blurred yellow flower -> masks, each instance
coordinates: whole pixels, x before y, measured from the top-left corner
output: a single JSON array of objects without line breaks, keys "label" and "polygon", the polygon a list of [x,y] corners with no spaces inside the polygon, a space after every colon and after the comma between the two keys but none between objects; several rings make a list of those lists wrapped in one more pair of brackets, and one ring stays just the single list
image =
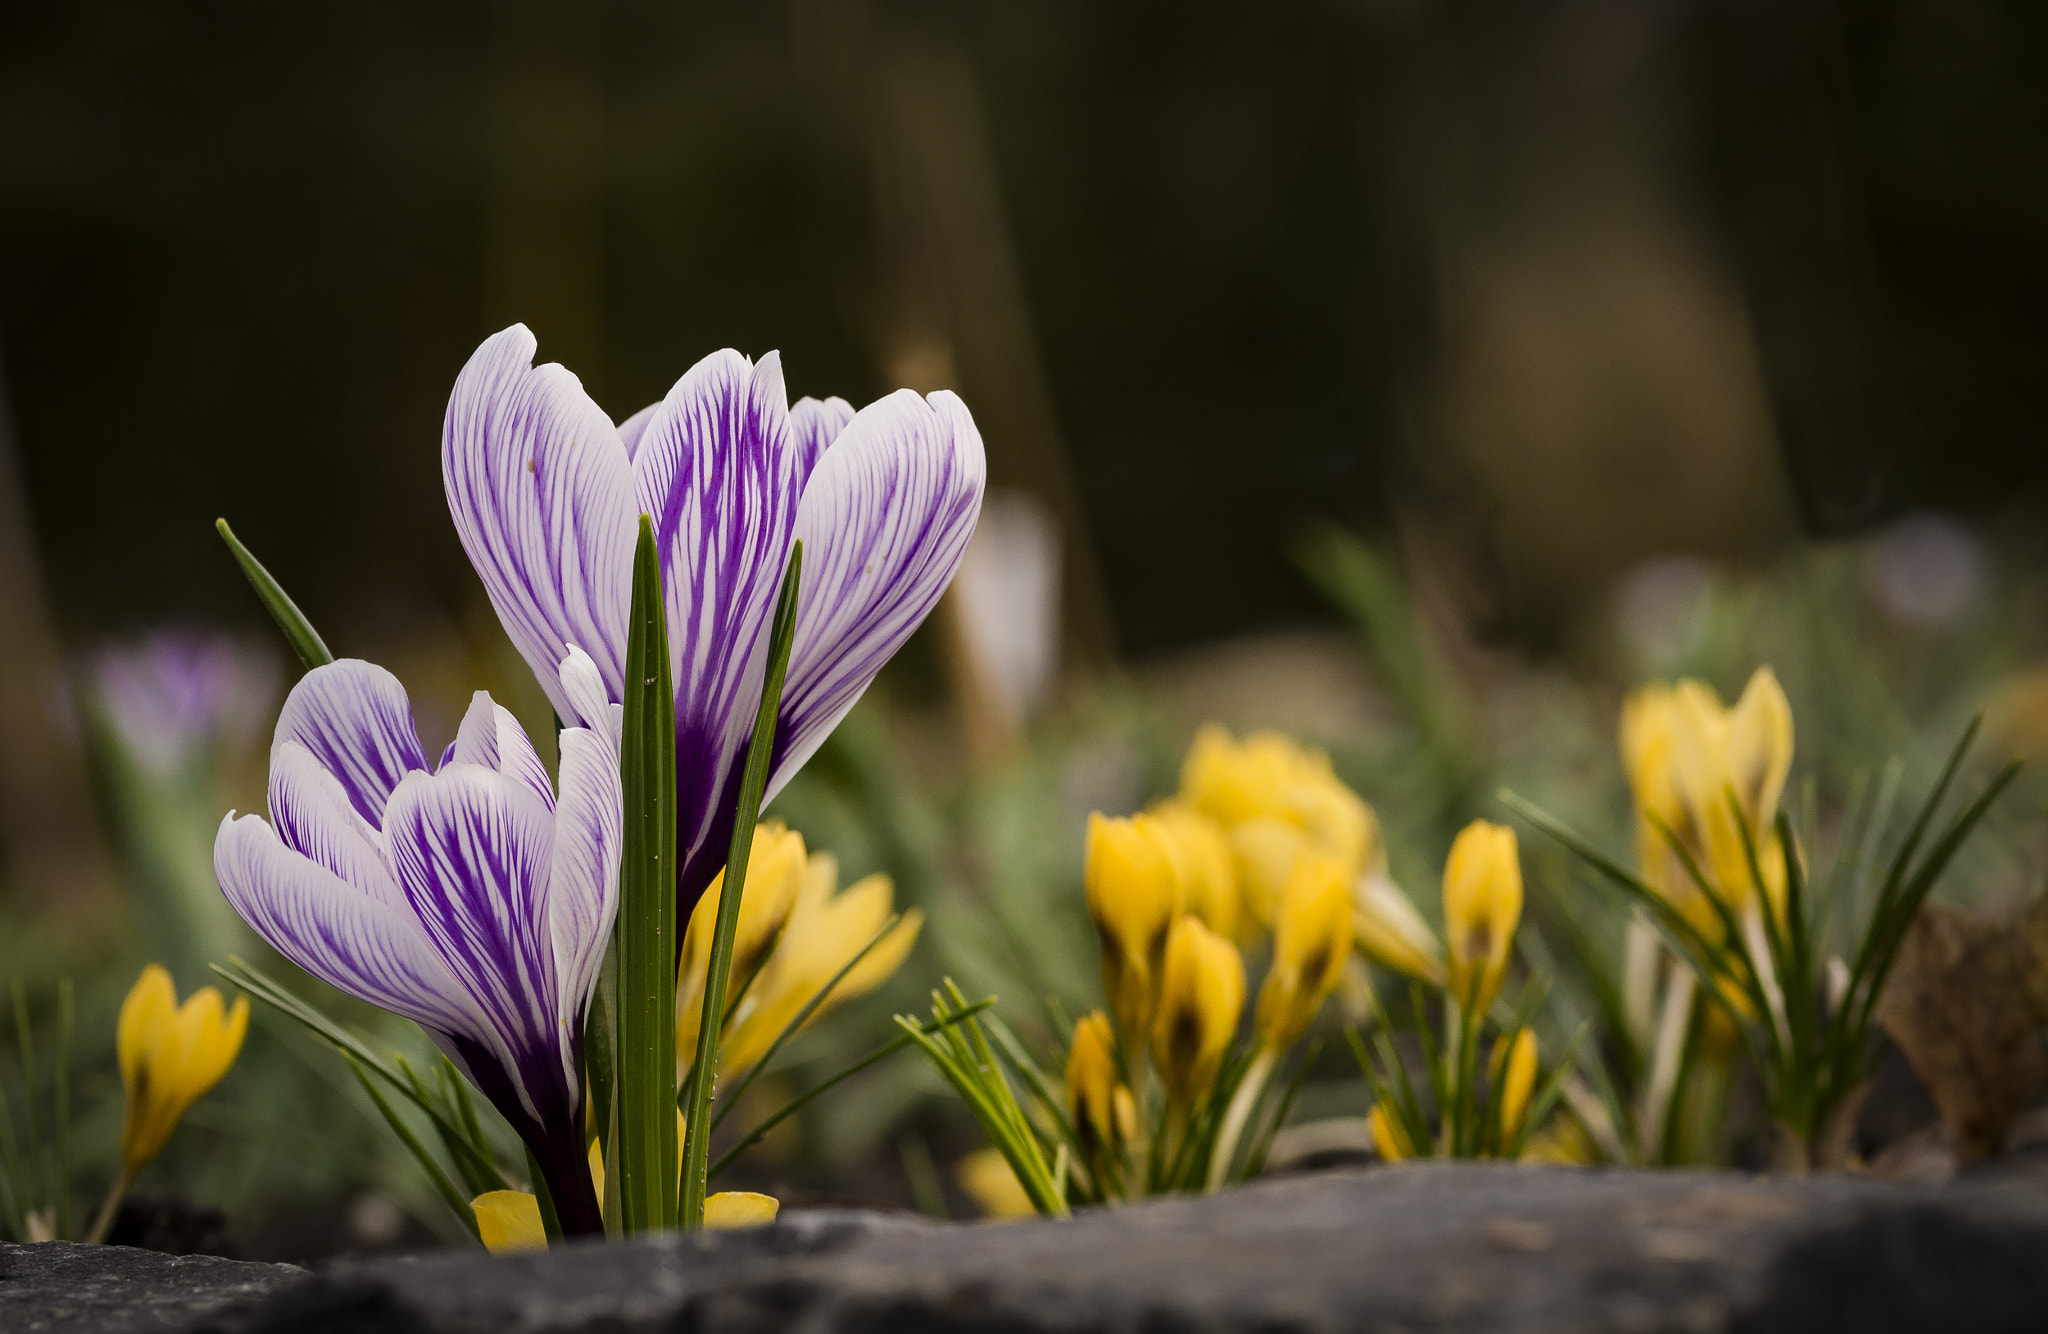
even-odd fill
[{"label": "blurred yellow flower", "polygon": [[1245,908],[1260,927],[1271,924],[1295,862],[1305,851],[1336,858],[1352,876],[1377,868],[1383,859],[1378,823],[1370,807],[1335,776],[1325,754],[1301,746],[1282,734],[1262,730],[1237,741],[1224,729],[1211,723],[1199,730],[1182,767],[1180,798],[1223,829],[1233,852]]},{"label": "blurred yellow flower", "polygon": [[1275,919],[1272,958],[1258,1000],[1255,1023],[1262,1045],[1274,1050],[1284,1049],[1300,1037],[1340,978],[1354,938],[1351,877],[1346,866],[1334,857],[1313,853],[1298,860]]},{"label": "blurred yellow flower", "polygon": [[1368,1128],[1379,1158],[1389,1164],[1404,1162],[1414,1156],[1414,1148],[1398,1119],[1388,1116],[1383,1104],[1375,1102],[1368,1114]]},{"label": "blurred yellow flower", "polygon": [[1237,947],[1192,916],[1184,916],[1174,924],[1167,943],[1159,996],[1151,1034],[1153,1060],[1170,1102],[1183,1108],[1214,1083],[1224,1055],[1235,1033],[1245,998],[1245,976]]},{"label": "blurred yellow flower", "polygon": [[1147,1032],[1156,980],[1165,951],[1168,933],[1184,902],[1179,866],[1171,838],[1159,821],[1145,814],[1113,819],[1096,812],[1089,820],[1084,871],[1087,906],[1101,940],[1105,991],[1120,1026],[1134,1041]]},{"label": "blurred yellow flower", "polygon": [[1755,843],[1765,898],[1781,912],[1784,886],[1783,846],[1773,827],[1793,756],[1793,721],[1787,701],[1770,667],[1759,667],[1732,708],[1724,707],[1711,688],[1695,680],[1639,689],[1625,702],[1621,723],[1621,746],[1637,810],[1639,855],[1645,880],[1711,938],[1720,935],[1719,922],[1657,824],[1673,832],[1723,903],[1738,915],[1755,900],[1758,887],[1744,845],[1737,811]]},{"label": "blurred yellow flower", "polygon": [[1035,1216],[1037,1211],[1010,1164],[999,1149],[990,1147],[970,1153],[956,1164],[956,1178],[964,1191],[976,1201],[988,1218],[996,1220],[1011,1220]]},{"label": "blurred yellow flower", "polygon": [[1157,804],[1150,812],[1167,835],[1179,869],[1183,893],[1183,910],[1202,919],[1211,929],[1228,938],[1238,939],[1249,922],[1229,843],[1216,823],[1183,801],[1171,800]]},{"label": "blurred yellow flower", "polygon": [[1499,1100],[1499,1120],[1501,1140],[1504,1147],[1511,1147],[1520,1134],[1533,1090],[1538,1068],[1538,1050],[1534,1031],[1525,1027],[1517,1033],[1506,1053]]},{"label": "blurred yellow flower", "polygon": [[1443,878],[1443,907],[1448,942],[1450,991],[1469,1015],[1483,1016],[1503,981],[1522,907],[1523,889],[1515,833],[1509,828],[1477,819],[1458,834],[1448,855]]},{"label": "blurred yellow flower", "polygon": [[191,1103],[216,1085],[234,1063],[247,1032],[249,999],[240,996],[224,1014],[222,996],[213,986],[201,987],[178,1006],[172,979],[163,967],[153,964],[145,968],[123,1004],[117,1024],[117,1053],[127,1098],[121,1145],[123,1177],[131,1177],[160,1153]]},{"label": "blurred yellow flower", "polygon": [[[728,986],[735,990],[750,979],[779,939],[802,887],[807,860],[802,836],[774,821],[763,821],[755,828],[736,927]],[[694,1057],[708,975],[710,955],[725,875],[721,871],[693,909],[684,937],[677,988],[678,1063],[685,1067]]]},{"label": "blurred yellow flower", "polygon": [[1371,872],[1356,879],[1352,888],[1352,925],[1358,947],[1372,960],[1425,983],[1440,986],[1444,984],[1443,947],[1408,897],[1383,873]]},{"label": "blurred yellow flower", "polygon": [[1075,1027],[1065,1072],[1066,1094],[1070,1113],[1082,1139],[1108,1149],[1127,1136],[1122,1109],[1130,1103],[1129,1091],[1122,1083],[1116,1057],[1114,1036],[1107,1014],[1098,1010],[1082,1018]]},{"label": "blurred yellow flower", "polygon": [[[720,1048],[721,1072],[739,1072],[760,1061],[781,1031],[880,931],[893,912],[893,885],[886,875],[873,874],[837,893],[837,861],[831,854],[811,854],[804,869],[797,898],[779,938],[757,978],[735,1008],[731,1027]],[[837,1006],[871,992],[895,972],[915,944],[924,917],[912,909],[855,965],[805,1021],[806,1027]]]}]

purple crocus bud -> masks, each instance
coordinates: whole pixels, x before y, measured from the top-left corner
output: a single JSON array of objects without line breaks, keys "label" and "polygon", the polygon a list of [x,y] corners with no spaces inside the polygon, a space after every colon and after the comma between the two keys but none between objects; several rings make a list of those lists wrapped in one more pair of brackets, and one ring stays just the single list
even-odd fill
[{"label": "purple crocus bud", "polygon": [[276,697],[277,669],[273,658],[227,636],[189,628],[156,631],[133,644],[95,653],[87,669],[95,705],[117,738],[148,770],[167,774],[187,767],[217,745],[253,738]]},{"label": "purple crocus bud", "polygon": [[587,647],[614,702],[620,699],[637,516],[652,515],[662,562],[676,699],[680,915],[685,918],[724,861],[763,677],[774,603],[793,540],[803,540],[805,557],[794,642],[777,728],[767,799],[811,756],[938,601],[962,560],[979,514],[986,473],[982,439],[956,394],[898,391],[856,412],[843,399],[787,401],[778,355],[753,362],[731,350],[714,353],[685,373],[664,399],[615,428],[570,372],[555,364],[534,366],[535,339],[519,324],[484,341],[457,379],[444,422],[443,479],[458,533],[511,639],[563,709],[552,669],[569,642]]},{"label": "purple crocus bud", "polygon": [[430,769],[417,738],[405,689],[388,671],[360,660],[342,660],[310,671],[290,693],[278,722],[271,753],[269,804],[272,821],[229,813],[217,835],[214,870],[230,903],[280,954],[352,996],[416,1021],[517,1130],[535,1156],[568,1233],[603,1230],[584,1152],[580,1047],[586,1014],[616,910],[621,824],[617,707],[606,704],[596,662],[571,646],[555,677],[573,725],[561,731],[558,791],[513,715],[479,691],[438,768]]}]

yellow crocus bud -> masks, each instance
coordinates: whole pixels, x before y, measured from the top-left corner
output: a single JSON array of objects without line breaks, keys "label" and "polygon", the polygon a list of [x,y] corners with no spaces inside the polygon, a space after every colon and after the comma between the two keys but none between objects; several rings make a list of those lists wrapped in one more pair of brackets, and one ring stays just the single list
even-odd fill
[{"label": "yellow crocus bud", "polygon": [[[728,988],[744,985],[777,942],[795,904],[802,884],[807,861],[802,836],[772,820],[756,825],[736,925]],[[722,870],[693,909],[684,937],[677,992],[677,1044],[679,1065],[685,1068],[694,1057],[709,969],[709,961],[725,876]]]},{"label": "yellow crocus bud", "polygon": [[1076,1025],[1070,1046],[1065,1073],[1068,1108],[1082,1139],[1107,1147],[1120,1136],[1115,1097],[1121,1086],[1114,1037],[1107,1014],[1098,1010],[1082,1018]]},{"label": "yellow crocus bud", "polygon": [[1262,1045],[1273,1050],[1283,1049],[1297,1040],[1340,979],[1353,942],[1353,908],[1349,875],[1344,864],[1332,857],[1312,852],[1299,859],[1275,919],[1272,958],[1258,1001],[1255,1024]]},{"label": "yellow crocus bud", "polygon": [[1223,727],[1212,723],[1199,729],[1184,760],[1181,777],[1181,795],[1196,808],[1227,828],[1257,816],[1278,814],[1283,808],[1295,760],[1290,743],[1275,733],[1259,733],[1240,744]]},{"label": "yellow crocus bud", "polygon": [[1644,882],[1699,925],[1705,925],[1692,901],[1699,893],[1663,831],[1667,829],[1697,855],[1703,855],[1704,845],[1692,823],[1691,811],[1679,788],[1674,754],[1678,724],[1676,693],[1669,687],[1654,684],[1632,692],[1623,703],[1618,739],[1634,802],[1639,866]]},{"label": "yellow crocus bud", "polygon": [[1372,867],[1383,859],[1378,821],[1369,805],[1331,772],[1327,758],[1314,752],[1305,764],[1298,784],[1291,794],[1292,804],[1311,843],[1320,851],[1339,860],[1355,872]]},{"label": "yellow crocus bud", "polygon": [[1087,905],[1101,941],[1105,990],[1115,1015],[1127,1035],[1142,1035],[1147,1031],[1158,970],[1165,951],[1168,931],[1181,909],[1182,891],[1177,862],[1167,834],[1150,815],[1112,819],[1097,813],[1090,816],[1084,870]]},{"label": "yellow crocus bud", "polygon": [[169,972],[154,963],[145,968],[123,1004],[117,1024],[117,1052],[127,1098],[121,1145],[123,1176],[131,1177],[161,1152],[189,1105],[216,1085],[234,1063],[246,1034],[249,1011],[248,997],[239,997],[225,1013],[220,992],[212,986],[198,988],[180,1007]]},{"label": "yellow crocus bud", "polygon": [[1184,897],[1183,910],[1197,916],[1219,934],[1238,940],[1246,914],[1230,847],[1221,829],[1211,820],[1181,801],[1160,802],[1151,813],[1168,837],[1179,868]]},{"label": "yellow crocus bud", "polygon": [[1499,1101],[1499,1125],[1503,1148],[1511,1148],[1521,1131],[1533,1090],[1538,1068],[1538,1052],[1535,1034],[1526,1026],[1517,1033],[1507,1052]]},{"label": "yellow crocus bud", "polygon": [[1184,1107],[1213,1084],[1236,1030],[1246,994],[1242,962],[1236,947],[1191,915],[1174,922],[1166,948],[1158,1004],[1151,1032],[1153,1060],[1172,1105]]},{"label": "yellow crocus bud", "polygon": [[[719,1052],[722,1072],[738,1072],[755,1064],[799,1013],[879,932],[893,910],[893,885],[886,875],[874,874],[837,894],[837,861],[830,854],[810,855],[794,908],[758,978],[739,1003]],[[896,971],[914,945],[922,925],[922,913],[912,909],[854,966],[805,1020],[806,1027],[838,1005],[872,991]]]},{"label": "yellow crocus bud", "polygon": [[1376,1102],[1369,1111],[1368,1118],[1369,1131],[1379,1158],[1389,1164],[1399,1163],[1414,1158],[1414,1148],[1399,1120],[1388,1115],[1383,1104]]},{"label": "yellow crocus bud", "polygon": [[1763,891],[1777,907],[1783,890],[1782,848],[1772,828],[1794,751],[1790,708],[1770,668],[1755,671],[1734,709],[1724,709],[1712,689],[1697,681],[1682,681],[1675,689],[1673,756],[1675,780],[1699,832],[1703,869],[1724,903],[1739,913],[1754,900],[1758,887],[1743,842],[1741,824],[1747,823],[1764,877]]},{"label": "yellow crocus bud", "polygon": [[1374,872],[1357,878],[1352,890],[1353,930],[1358,947],[1374,961],[1430,985],[1441,986],[1444,980],[1441,943],[1406,895],[1384,873]]},{"label": "yellow crocus bud", "polygon": [[1523,889],[1515,835],[1511,829],[1479,819],[1466,826],[1455,839],[1445,866],[1443,885],[1444,915],[1448,940],[1450,991],[1470,1015],[1483,1015],[1503,981],[1522,906]]}]

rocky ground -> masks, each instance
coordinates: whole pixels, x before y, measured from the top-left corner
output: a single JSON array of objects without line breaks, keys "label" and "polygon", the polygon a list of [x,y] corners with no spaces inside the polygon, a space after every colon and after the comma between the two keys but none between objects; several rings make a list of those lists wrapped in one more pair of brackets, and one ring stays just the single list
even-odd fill
[{"label": "rocky ground", "polygon": [[2009,1169],[1936,1187],[1836,1176],[1797,1181],[1702,1173],[1657,1173],[1447,1164],[1295,1176],[1211,1198],[1172,1200],[1061,1221],[992,1226],[937,1225],[874,1214],[805,1212],[758,1232],[664,1238],[506,1258],[459,1251],[302,1269],[57,1243],[0,1247],[0,1328],[11,1334],[154,1331],[218,1334],[536,1334],[684,1330],[699,1334],[910,1334],[927,1331],[1307,1334],[1323,1331],[1741,1331],[2037,1331],[2048,1327],[2048,1177]]}]

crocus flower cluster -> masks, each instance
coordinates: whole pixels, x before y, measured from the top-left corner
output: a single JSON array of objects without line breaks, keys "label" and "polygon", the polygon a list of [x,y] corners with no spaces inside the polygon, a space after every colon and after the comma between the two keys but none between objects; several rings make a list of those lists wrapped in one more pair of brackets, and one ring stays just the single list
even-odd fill
[{"label": "crocus flower cluster", "polygon": [[[718,352],[698,363],[658,402],[616,426],[563,367],[533,364],[534,337],[520,325],[485,340],[457,378],[443,425],[442,474],[458,535],[507,631],[563,720],[560,773],[552,781],[514,717],[480,692],[438,763],[423,752],[403,687],[380,667],[347,659],[308,672],[286,701],[271,750],[270,819],[228,816],[216,837],[215,873],[236,911],[287,958],[343,991],[417,1021],[527,1142],[567,1233],[602,1227],[583,1142],[583,1025],[617,908],[621,838],[620,723],[633,550],[640,516],[651,516],[660,549],[676,704],[681,908],[685,915],[720,871],[735,816],[740,771],[764,677],[771,615],[794,541],[806,550],[793,649],[776,730],[770,797],[812,754],[931,609],[956,570],[978,516],[985,472],[980,437],[958,397],[898,392],[856,413],[843,399],[786,401],[779,359]],[[807,898],[792,987],[841,946],[814,937],[858,928],[873,912],[843,908],[827,887]]]}]

